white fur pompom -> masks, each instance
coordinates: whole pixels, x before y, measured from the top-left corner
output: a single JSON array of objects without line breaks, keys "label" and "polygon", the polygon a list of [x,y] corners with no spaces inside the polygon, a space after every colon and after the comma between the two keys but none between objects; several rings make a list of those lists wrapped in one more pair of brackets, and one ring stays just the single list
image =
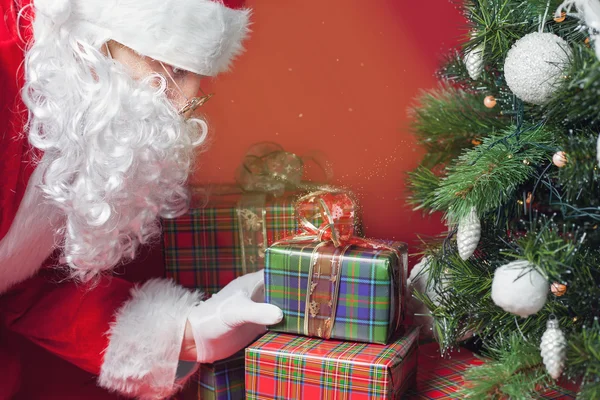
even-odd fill
[{"label": "white fur pompom", "polygon": [[547,296],[549,289],[549,283],[533,264],[525,260],[517,260],[502,266],[496,269],[492,283],[491,296],[494,303],[506,311],[522,317],[527,317],[540,311],[546,303]]},{"label": "white fur pompom", "polygon": [[71,0],[35,0],[34,3],[35,9],[40,13],[51,19],[56,25],[60,25],[68,20],[71,14]]}]

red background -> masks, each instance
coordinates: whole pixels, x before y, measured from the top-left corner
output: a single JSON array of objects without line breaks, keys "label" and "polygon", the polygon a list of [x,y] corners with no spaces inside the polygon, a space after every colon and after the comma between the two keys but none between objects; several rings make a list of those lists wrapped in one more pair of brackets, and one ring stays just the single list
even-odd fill
[{"label": "red background", "polygon": [[[442,54],[459,42],[461,18],[455,6],[446,0],[415,1],[383,0],[372,1],[358,0],[248,0],[247,4],[254,9],[252,38],[247,42],[247,52],[237,61],[234,72],[203,83],[206,91],[216,92],[216,96],[204,107],[211,129],[211,143],[200,156],[193,182],[233,182],[235,169],[249,145],[261,141],[277,141],[287,150],[301,155],[313,150],[320,150],[326,154],[335,174],[334,182],[351,188],[359,197],[363,210],[365,233],[369,237],[396,239],[416,244],[418,234],[435,234],[444,229],[437,218],[424,218],[405,205],[405,172],[417,166],[422,153],[408,129],[407,109],[419,91],[436,85],[434,74]],[[63,362],[31,348],[23,354],[28,371],[23,381],[21,399],[60,399],[71,398],[106,399],[115,397],[95,387],[92,377]],[[127,275],[134,280],[162,274],[162,260],[159,248],[155,248],[127,268]]]},{"label": "red background", "polygon": [[235,65],[234,71],[204,83],[204,91],[217,93],[203,109],[211,128],[210,142],[205,153],[200,156],[197,170],[193,178],[194,183],[233,181],[235,171],[249,145],[262,141],[275,141],[289,151],[302,155],[314,150],[324,153],[334,172],[334,182],[350,188],[358,195],[363,211],[365,234],[370,237],[394,239],[415,243],[416,233],[435,234],[442,228],[437,220],[424,219],[405,204],[405,173],[416,166],[422,154],[409,131],[407,109],[421,89],[435,85],[434,72],[444,51],[456,45],[459,34],[459,12],[446,0],[436,0],[419,3],[394,0],[329,0],[277,1],[255,0],[247,2],[254,8],[252,37],[247,43],[247,51]]}]

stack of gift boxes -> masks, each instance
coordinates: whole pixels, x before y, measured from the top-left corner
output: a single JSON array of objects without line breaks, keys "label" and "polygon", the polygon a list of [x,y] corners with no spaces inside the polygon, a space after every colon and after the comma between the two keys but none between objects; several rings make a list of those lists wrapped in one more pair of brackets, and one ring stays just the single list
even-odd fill
[{"label": "stack of gift boxes", "polygon": [[401,325],[406,295],[407,249],[403,243],[368,240],[356,235],[356,205],[348,192],[332,190],[303,194],[288,192],[278,196],[265,193],[247,193],[234,186],[219,186],[196,191],[190,211],[179,218],[163,221],[165,256],[167,276],[186,286],[200,289],[209,294],[215,293],[236,277],[265,267],[265,301],[281,308],[284,314],[283,320],[243,351],[228,359],[202,367],[182,396],[187,399],[314,399],[325,398],[348,399],[399,399],[415,382],[417,359],[418,329]]}]

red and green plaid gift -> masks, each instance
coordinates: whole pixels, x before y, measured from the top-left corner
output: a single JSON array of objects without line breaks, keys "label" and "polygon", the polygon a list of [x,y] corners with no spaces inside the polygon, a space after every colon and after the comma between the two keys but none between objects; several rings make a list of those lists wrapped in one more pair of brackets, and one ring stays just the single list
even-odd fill
[{"label": "red and green plaid gift", "polygon": [[292,399],[303,400],[326,399],[349,400],[400,400],[404,393],[414,385],[417,365],[418,328],[411,328],[389,345],[371,344],[320,339],[270,332],[246,349],[246,395],[248,399]]},{"label": "red and green plaid gift", "polygon": [[[216,187],[204,187],[196,188],[191,208],[188,213],[175,219],[163,220],[163,232],[166,275],[186,287],[199,288],[213,295],[238,276],[264,268],[265,249],[271,244],[298,231],[298,222],[295,216],[294,204],[298,196],[298,192],[287,192],[280,196],[274,196],[261,193],[242,193],[238,187],[233,185],[223,185]],[[320,217],[316,212],[313,219],[315,224],[320,224]]]},{"label": "red and green plaid gift", "polygon": [[211,364],[201,364],[199,370],[191,379],[192,381],[189,387],[184,390],[180,399],[187,400],[197,399],[204,400],[243,400],[245,397],[245,389],[244,350],[243,350],[228,358]]}]

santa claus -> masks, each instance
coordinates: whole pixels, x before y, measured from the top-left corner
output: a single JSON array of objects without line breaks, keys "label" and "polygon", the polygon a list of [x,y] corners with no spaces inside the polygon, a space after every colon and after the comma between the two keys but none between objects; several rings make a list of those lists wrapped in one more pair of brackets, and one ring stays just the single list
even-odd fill
[{"label": "santa claus", "polygon": [[[225,2],[210,0],[34,0],[32,4],[0,0],[5,23],[0,29],[0,56],[3,67],[0,206],[0,344],[3,330],[16,332],[76,365],[99,376],[98,385],[125,395],[151,399],[165,398],[174,393],[195,370],[197,363],[210,362],[229,356],[248,344],[270,324],[278,323],[283,315],[277,307],[261,303],[263,284],[262,271],[238,278],[208,300],[167,280],[152,280],[136,288],[119,278],[106,278],[113,268],[135,257],[140,246],[157,240],[160,234],[159,217],[172,218],[186,212],[189,201],[185,184],[193,164],[194,150],[204,142],[209,127],[194,111],[211,97],[200,91],[201,79],[228,69],[233,58],[242,51],[242,42],[248,33],[249,11]],[[0,397],[9,395],[10,388],[3,387]],[[20,97],[14,96],[21,85]]]}]

